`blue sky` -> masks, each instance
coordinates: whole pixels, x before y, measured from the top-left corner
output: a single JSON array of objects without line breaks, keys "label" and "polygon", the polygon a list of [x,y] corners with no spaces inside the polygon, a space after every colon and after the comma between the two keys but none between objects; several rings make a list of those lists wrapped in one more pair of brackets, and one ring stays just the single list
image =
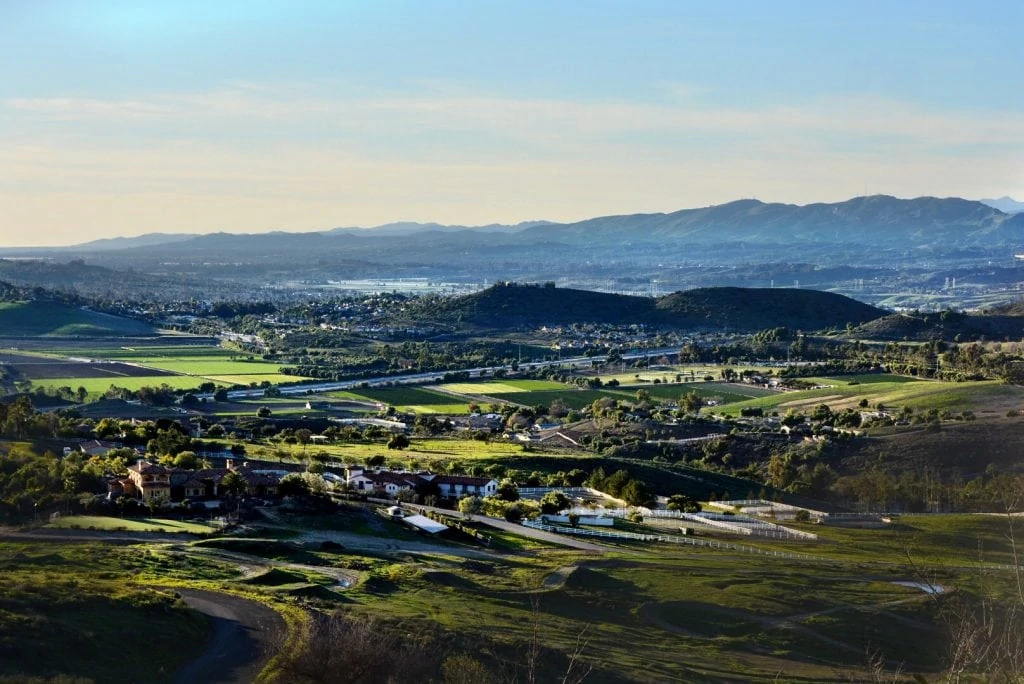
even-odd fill
[{"label": "blue sky", "polygon": [[283,2],[196,2],[0,0],[0,244],[65,244],[104,236],[164,232],[307,230],[405,220],[476,224],[536,219],[573,220],[601,214],[672,210],[748,197],[799,203],[840,200],[866,193],[979,197],[1024,194],[1024,94],[1018,83],[1024,59],[1018,33],[1024,22],[1024,3],[868,2]]}]

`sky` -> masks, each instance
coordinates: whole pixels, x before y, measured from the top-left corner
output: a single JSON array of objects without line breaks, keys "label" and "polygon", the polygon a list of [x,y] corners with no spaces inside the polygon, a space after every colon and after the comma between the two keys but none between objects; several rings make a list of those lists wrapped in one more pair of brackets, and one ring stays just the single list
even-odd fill
[{"label": "sky", "polygon": [[843,2],[522,0],[272,2],[268,0],[0,0],[0,246],[65,245],[99,238],[150,233],[305,231],[409,221],[470,225],[537,220],[573,221],[600,215],[679,210],[747,198],[803,204],[881,193],[899,196],[1024,197],[1024,40],[1024,2],[847,1]]}]

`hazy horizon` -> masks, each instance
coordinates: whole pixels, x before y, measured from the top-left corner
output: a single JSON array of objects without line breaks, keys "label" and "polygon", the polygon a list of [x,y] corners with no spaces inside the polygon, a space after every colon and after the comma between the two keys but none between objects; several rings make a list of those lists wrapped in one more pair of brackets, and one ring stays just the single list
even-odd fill
[{"label": "hazy horizon", "polygon": [[[594,215],[568,221],[552,221],[543,218],[529,219],[512,223],[500,223],[494,222],[477,224],[455,223],[442,223],[434,221],[400,220],[381,224],[361,226],[333,226],[318,228],[289,230],[271,229],[263,231],[237,230],[184,231],[151,231],[129,235],[121,235],[111,234],[72,243],[43,245],[39,244],[0,244],[0,249],[65,248],[105,240],[129,239],[151,235],[198,236],[222,234],[241,235],[256,235],[276,233],[323,233],[338,230],[367,231],[413,224],[429,228],[435,226],[442,228],[486,229],[490,227],[514,227],[521,224],[542,223],[551,223],[555,225],[564,225],[579,221],[603,217]],[[621,212],[605,215],[614,216],[668,214],[684,210],[698,209],[713,205],[705,205],[690,207],[682,207],[665,212],[632,212],[628,214]],[[754,200],[769,204],[779,204],[771,200],[764,200],[760,198],[736,198],[727,202]],[[920,196],[918,197],[894,197],[900,200],[922,199],[934,196]],[[951,197],[937,199],[965,199],[982,203],[982,199]],[[987,200],[1006,199],[1016,202],[1015,198],[1006,196],[998,198],[983,198]],[[810,202],[806,204],[792,203],[782,203],[797,206],[805,206],[819,202]],[[854,196],[838,202],[856,199],[866,196]],[[881,192],[878,196],[886,195]]]},{"label": "hazy horizon", "polygon": [[841,201],[861,195],[995,197],[1024,195],[1024,93],[1011,87],[1024,63],[1015,36],[1024,8],[1010,1],[946,7],[924,2],[812,6],[797,2],[705,4],[597,2],[586,4],[526,2],[507,7],[404,3],[134,2],[0,2],[0,59],[6,66],[0,101],[0,246],[59,246],[152,233],[307,232],[409,221],[453,225],[513,224],[535,220],[569,222],[604,215],[667,212],[749,198],[798,204]]}]

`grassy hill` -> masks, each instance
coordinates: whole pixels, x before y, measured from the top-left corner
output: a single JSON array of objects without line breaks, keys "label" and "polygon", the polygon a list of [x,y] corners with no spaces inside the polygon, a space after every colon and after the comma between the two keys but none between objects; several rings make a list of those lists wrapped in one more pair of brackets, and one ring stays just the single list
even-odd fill
[{"label": "grassy hill", "polygon": [[18,337],[39,336],[78,337],[102,337],[132,335],[152,335],[155,331],[153,327],[144,322],[97,312],[56,302],[36,300],[32,301],[0,302],[0,336]]},{"label": "grassy hill", "polygon": [[810,289],[782,289],[719,287],[715,288],[702,288],[670,294],[657,300],[657,309],[667,314],[678,324],[691,326],[726,327],[740,330],[753,331],[779,326],[805,330],[818,330],[831,327],[843,327],[848,323],[859,324],[884,316],[885,311],[842,295]]},{"label": "grassy hill", "polygon": [[858,337],[877,340],[901,340],[924,341],[935,339],[951,341],[959,337],[963,340],[975,340],[983,337],[991,340],[1018,339],[1024,336],[1024,316],[1017,312],[1024,308],[1018,303],[982,314],[963,314],[955,312],[943,312],[927,314],[895,314],[871,320],[858,327],[853,333]]},{"label": "grassy hill", "polygon": [[420,309],[413,315],[457,327],[467,326],[507,329],[586,322],[625,325],[632,324],[746,331],[782,326],[810,331],[861,323],[886,315],[885,311],[834,293],[801,289],[704,288],[671,294],[657,299],[537,285],[498,284],[481,292],[431,305],[430,309]]}]

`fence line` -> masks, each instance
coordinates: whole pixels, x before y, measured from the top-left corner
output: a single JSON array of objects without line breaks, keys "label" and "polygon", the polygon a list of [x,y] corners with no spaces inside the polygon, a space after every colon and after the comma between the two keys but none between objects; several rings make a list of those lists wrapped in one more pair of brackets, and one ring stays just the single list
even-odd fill
[{"label": "fence line", "polygon": [[736,551],[749,554],[790,559],[809,560],[823,560],[810,555],[763,549],[709,539],[699,539],[667,535],[656,535],[625,532],[614,532],[557,526],[534,521],[528,520],[522,523],[525,527],[556,533],[612,539],[661,542],[713,549]]}]

